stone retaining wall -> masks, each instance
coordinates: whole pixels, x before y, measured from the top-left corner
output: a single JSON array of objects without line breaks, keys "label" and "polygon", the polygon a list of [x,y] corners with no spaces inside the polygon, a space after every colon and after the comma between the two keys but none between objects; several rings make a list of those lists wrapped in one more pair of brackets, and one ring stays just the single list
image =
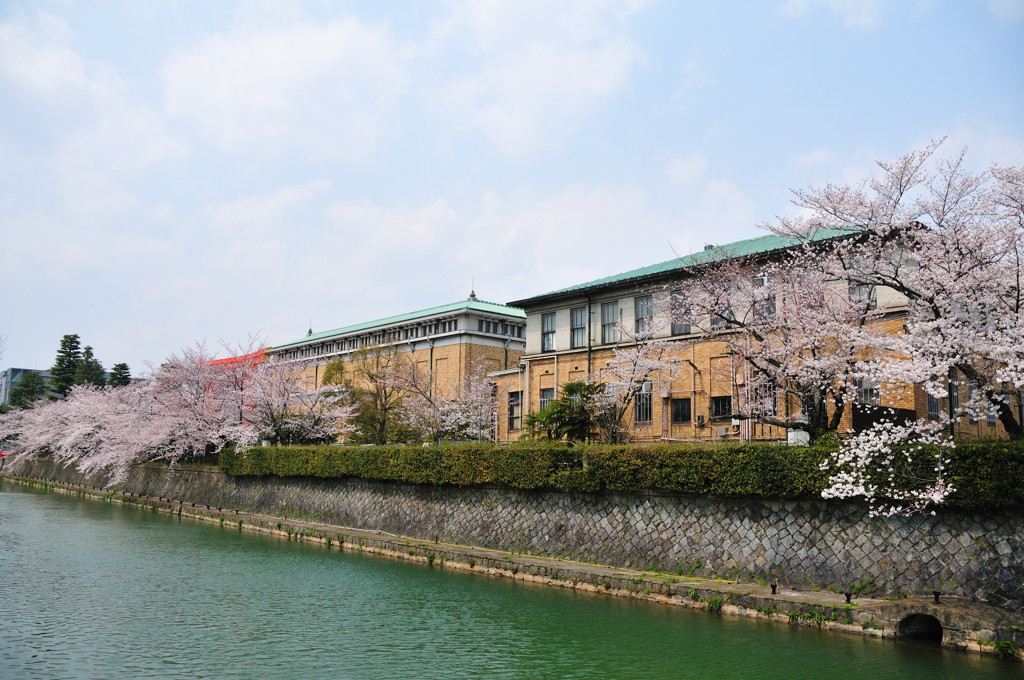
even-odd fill
[{"label": "stone retaining wall", "polygon": [[[232,478],[213,468],[182,467],[172,471],[158,464],[135,467],[119,489],[152,496],[434,540],[673,573],[751,581],[776,579],[790,588],[842,590],[852,585],[865,595],[941,592],[984,600],[1013,609],[1024,607],[1024,514],[1001,512],[974,514],[951,512],[934,517],[867,519],[864,505],[818,501],[795,502],[754,499],[713,499],[645,494],[597,495],[482,488],[434,487],[349,480],[322,480],[306,478]],[[8,468],[14,474],[65,482],[104,485],[103,477],[90,478],[42,459]]]}]

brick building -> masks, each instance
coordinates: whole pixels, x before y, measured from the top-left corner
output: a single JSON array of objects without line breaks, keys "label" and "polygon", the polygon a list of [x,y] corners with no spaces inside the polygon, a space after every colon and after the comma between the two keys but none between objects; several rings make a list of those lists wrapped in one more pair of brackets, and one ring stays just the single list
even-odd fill
[{"label": "brick building", "polygon": [[[693,275],[696,267],[728,258],[772,259],[794,246],[793,241],[781,235],[768,235],[715,247],[687,256],[508,303],[526,311],[526,349],[518,365],[493,376],[498,386],[497,440],[510,442],[523,436],[525,414],[538,412],[550,400],[559,397],[561,387],[572,380],[599,379],[598,372],[614,358],[614,350],[629,341],[620,331],[652,323],[654,339],[672,341],[674,369],[668,379],[645,383],[625,417],[624,427],[632,441],[787,439],[787,429],[736,416],[736,401],[750,399],[750,368],[731,353],[726,342],[700,339],[689,325],[671,321],[669,291],[673,282]],[[949,407],[949,399],[933,399],[919,386],[885,386],[858,384],[855,403],[844,411],[839,432],[860,429],[881,415],[878,406],[889,409],[887,418],[934,418]],[[883,315],[876,322],[888,332],[899,333],[906,313],[906,299],[890,289],[865,291]],[[999,436],[1003,429],[992,416],[959,421],[956,433],[974,436]],[[965,388],[953,381],[951,397],[955,401]],[[821,232],[819,239],[843,238],[842,232]],[[780,412],[796,406],[776,397]]]},{"label": "brick building", "polygon": [[[409,358],[430,380],[431,384],[443,388],[461,381],[474,363],[482,362],[488,371],[499,371],[516,366],[525,347],[525,313],[519,308],[480,300],[473,293],[465,300],[318,333],[309,331],[305,337],[269,348],[268,353],[290,359],[312,360],[314,377],[318,386],[321,381],[323,366],[339,358],[347,362],[358,361],[368,350],[379,351],[383,348]],[[346,377],[359,375],[357,371],[346,370]]]}]

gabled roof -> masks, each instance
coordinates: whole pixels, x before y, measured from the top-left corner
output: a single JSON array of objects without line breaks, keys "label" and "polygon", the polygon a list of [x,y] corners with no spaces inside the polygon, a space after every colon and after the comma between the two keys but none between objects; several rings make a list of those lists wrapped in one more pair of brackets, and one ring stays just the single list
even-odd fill
[{"label": "gabled roof", "polygon": [[320,340],[372,329],[460,311],[471,311],[526,320],[525,310],[515,307],[491,302],[483,301],[472,296],[468,299],[430,308],[357,324],[317,333],[289,342],[274,346],[271,350],[277,350],[293,346],[314,342]]},{"label": "gabled roof", "polygon": [[763,255],[787,249],[802,243],[828,240],[850,235],[856,230],[831,229],[819,229],[811,236],[801,238],[772,234],[712,247],[695,253],[610,276],[571,286],[509,303],[517,306],[572,294],[588,292],[595,289],[643,281],[711,262],[756,255]]}]

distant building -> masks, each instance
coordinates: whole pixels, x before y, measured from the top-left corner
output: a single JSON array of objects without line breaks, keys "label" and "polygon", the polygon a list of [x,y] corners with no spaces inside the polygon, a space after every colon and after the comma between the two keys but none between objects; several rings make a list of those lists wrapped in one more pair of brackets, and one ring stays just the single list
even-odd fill
[{"label": "distant building", "polygon": [[49,370],[18,368],[10,368],[0,372],[0,405],[8,405],[10,401],[10,392],[26,372],[33,371],[40,374],[45,382],[49,383],[50,375]]},{"label": "distant building", "polygon": [[358,360],[361,350],[386,347],[411,358],[417,367],[430,377],[431,385],[452,385],[464,378],[474,362],[483,362],[487,371],[498,371],[515,367],[525,347],[526,314],[522,309],[480,300],[472,293],[465,300],[316,333],[309,331],[306,336],[268,349],[268,354],[289,359],[315,360],[314,377],[319,385],[323,366],[336,359]]}]

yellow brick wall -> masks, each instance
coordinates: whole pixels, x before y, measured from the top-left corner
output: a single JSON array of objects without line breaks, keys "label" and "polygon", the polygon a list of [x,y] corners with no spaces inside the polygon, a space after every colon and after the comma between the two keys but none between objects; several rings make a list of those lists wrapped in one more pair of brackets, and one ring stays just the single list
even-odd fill
[{"label": "yellow brick wall", "polygon": [[[634,424],[632,407],[623,419],[633,441],[650,441],[679,439],[720,440],[719,428],[726,427],[725,439],[785,439],[786,428],[744,421],[737,429],[730,421],[711,421],[711,397],[732,395],[735,401],[743,387],[737,384],[737,375],[743,372],[739,361],[728,352],[726,343],[711,341],[683,345],[673,358],[679,367],[671,381],[655,382],[651,422]],[[540,389],[545,388],[559,387],[570,381],[586,379],[591,374],[599,381],[599,370],[615,357],[612,351],[605,349],[588,352],[584,350],[528,359],[529,369],[498,377],[497,423],[499,442],[519,439],[523,431],[508,431],[508,393],[523,389],[524,414],[539,411]],[[927,418],[927,397],[922,387],[897,384],[884,384],[879,387],[882,407],[912,410],[921,418]],[[1006,437],[1001,423],[989,424],[983,416],[972,423],[966,417],[956,424],[956,435],[967,437]],[[691,398],[691,423],[671,424],[671,399]],[[903,316],[892,316],[876,322],[879,329],[887,333],[902,332]],[[852,430],[852,404],[848,404],[840,421],[839,432],[845,434]],[[948,399],[940,399],[940,409],[948,412]],[[706,419],[703,428],[697,425],[698,413]],[[786,404],[780,399],[780,416],[785,414]],[[961,386],[961,402],[967,398],[965,388]]]},{"label": "yellow brick wall", "polygon": [[[916,418],[920,420],[928,419],[926,391],[919,385],[906,385],[890,383],[883,383],[880,387],[880,402],[882,407],[903,409],[914,411]],[[954,425],[954,436],[969,438],[1006,438],[1005,428],[997,421],[991,425],[983,414],[979,419],[973,422],[968,418],[963,418]],[[876,322],[875,327],[885,333],[896,334],[903,332],[904,315],[895,315]],[[852,405],[848,405],[843,414],[838,430],[841,436],[852,432]],[[939,413],[949,413],[949,400],[942,397],[939,401]],[[959,385],[961,404],[966,400],[966,387]]]},{"label": "yellow brick wall", "polygon": [[[434,383],[438,389],[448,390],[464,378],[475,361],[483,360],[487,372],[505,369],[507,355],[508,366],[514,367],[522,354],[521,350],[500,348],[474,343],[460,343],[451,345],[435,346],[431,352],[430,348],[420,348],[410,352],[401,344],[397,357],[404,361],[413,360],[418,368],[427,371],[433,360],[434,374]],[[346,357],[345,380],[352,387],[368,387],[364,384],[359,384],[358,360],[352,360],[350,355],[342,355]],[[323,362],[306,369],[303,374],[316,379],[316,385],[321,386],[324,369],[330,358],[326,358]]]},{"label": "yellow brick wall", "polygon": [[[653,380],[652,417],[649,423],[633,423],[634,410],[632,404],[623,419],[632,441],[650,441],[680,439],[690,440],[699,439],[715,440],[744,438],[763,439],[781,439],[786,437],[785,428],[744,422],[737,428],[732,426],[731,420],[711,421],[711,396],[732,396],[737,400],[741,387],[735,384],[735,374],[743,368],[727,351],[727,344],[720,342],[703,342],[681,347],[671,358],[678,367],[674,376],[664,375]],[[589,357],[585,350],[529,360],[529,370],[497,377],[498,393],[498,441],[516,440],[524,433],[508,430],[508,393],[522,389],[524,393],[524,414],[539,411],[540,389],[556,387],[555,397],[559,397],[559,388],[567,382],[584,379],[590,374],[600,381],[599,371],[615,357],[611,349],[593,350]],[[691,398],[691,422],[683,424],[671,424],[671,399]],[[698,426],[697,415],[704,415],[704,425]],[[721,427],[728,428],[724,437],[718,433]]]}]

